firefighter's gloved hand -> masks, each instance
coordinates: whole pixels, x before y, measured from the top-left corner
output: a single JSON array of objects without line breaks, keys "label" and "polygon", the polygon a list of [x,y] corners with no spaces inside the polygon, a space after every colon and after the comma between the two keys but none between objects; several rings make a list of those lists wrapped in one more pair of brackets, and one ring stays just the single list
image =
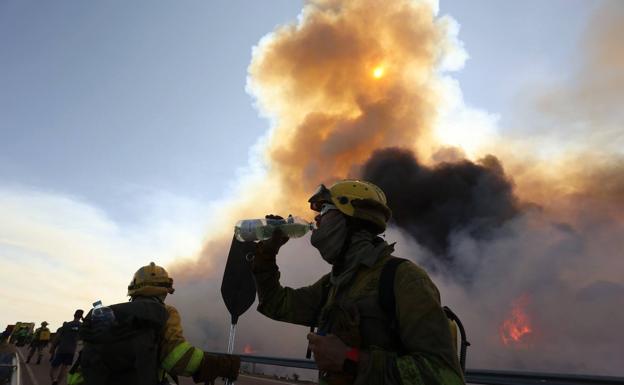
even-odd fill
[{"label": "firefighter's gloved hand", "polygon": [[[276,256],[279,250],[289,239],[278,227],[273,233],[272,237],[266,240],[257,243],[253,262],[253,272],[262,272],[266,271],[277,270],[276,260]],[[265,219],[283,219],[282,217],[273,215],[267,215]]]},{"label": "firefighter's gloved hand", "polygon": [[193,376],[194,383],[211,383],[218,377],[223,377],[234,381],[237,379],[240,367],[240,357],[234,355],[222,354],[217,355],[215,354],[204,353],[204,358],[200,367],[197,372]]},{"label": "firefighter's gloved hand", "polygon": [[319,369],[325,371],[338,372],[342,371],[343,366],[346,356],[346,352],[350,349],[337,336],[330,334],[326,336],[318,335],[314,333],[310,333],[306,336],[309,342],[309,347],[314,355],[315,362],[316,362]]},{"label": "firefighter's gloved hand", "polygon": [[[273,233],[272,237],[270,239],[259,242],[259,246],[260,244],[269,253],[274,252],[275,256],[279,250],[289,239],[278,227]],[[284,221],[283,217],[276,215],[265,215],[265,219],[270,220],[277,220]]]}]

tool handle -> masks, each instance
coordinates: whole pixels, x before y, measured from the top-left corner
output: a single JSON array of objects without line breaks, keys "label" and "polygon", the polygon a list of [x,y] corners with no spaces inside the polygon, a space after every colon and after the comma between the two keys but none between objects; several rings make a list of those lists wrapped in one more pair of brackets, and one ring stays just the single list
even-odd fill
[{"label": "tool handle", "polygon": [[[311,359],[311,350],[309,346],[310,345],[308,345],[306,353],[306,359]],[[315,328],[316,327],[312,326],[310,328],[310,333],[314,333],[315,332]]]},{"label": "tool handle", "polygon": [[[233,353],[235,337],[236,333],[236,323],[232,323],[230,329],[228,341],[227,353],[231,354]],[[231,379],[226,379],[225,384],[226,385],[233,385],[234,381],[229,380]]]}]

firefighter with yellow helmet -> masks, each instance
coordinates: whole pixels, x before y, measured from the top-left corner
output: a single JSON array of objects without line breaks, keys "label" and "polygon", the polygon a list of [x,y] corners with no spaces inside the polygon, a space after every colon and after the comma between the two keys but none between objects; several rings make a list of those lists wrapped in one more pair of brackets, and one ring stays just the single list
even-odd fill
[{"label": "firefighter with yellow helmet", "polygon": [[196,383],[212,383],[217,376],[235,380],[238,375],[241,360],[238,356],[222,354],[217,355],[206,353],[187,342],[183,334],[180,316],[176,308],[164,303],[166,295],[174,293],[173,282],[165,269],[153,263],[138,269],[128,287],[130,302],[111,305],[113,322],[109,324],[99,325],[93,309],[85,318],[80,334],[84,344],[79,364],[72,368],[68,377],[68,384],[106,385],[113,384],[152,385],[166,383],[170,379],[177,381],[177,376],[192,376]]},{"label": "firefighter with yellow helmet", "polygon": [[30,347],[26,362],[29,364],[36,351],[37,353],[37,359],[36,364],[40,364],[42,357],[43,353],[43,349],[46,347],[50,340],[51,333],[48,327],[47,328],[48,322],[43,320],[40,327],[36,329],[33,335],[30,343]]},{"label": "firefighter with yellow helmet", "polygon": [[391,215],[384,192],[377,186],[369,182],[358,180],[342,180],[328,188],[323,185],[309,198],[310,208],[318,213],[315,218],[317,225],[311,236],[311,243],[320,253],[322,258],[332,266],[332,270],[310,286],[294,289],[280,286],[276,254],[288,238],[277,230],[272,239],[258,243],[253,266],[259,297],[258,311],[273,319],[317,328],[314,333],[308,333],[308,342],[320,371],[320,384],[452,384],[465,384],[446,316],[441,306],[439,292],[424,270],[413,263],[393,256],[394,247],[378,235],[384,232]]}]

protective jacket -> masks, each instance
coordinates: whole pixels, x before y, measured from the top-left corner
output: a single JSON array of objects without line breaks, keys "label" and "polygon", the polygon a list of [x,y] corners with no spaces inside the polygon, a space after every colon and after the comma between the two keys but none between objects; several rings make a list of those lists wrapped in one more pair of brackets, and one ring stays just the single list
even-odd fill
[{"label": "protective jacket", "polygon": [[200,349],[193,346],[184,338],[180,315],[176,308],[170,305],[165,305],[168,317],[162,334],[162,338],[160,358],[161,366],[168,373],[175,376],[191,376],[198,371],[204,358],[204,352]]},{"label": "protective jacket", "polygon": [[[236,356],[224,355],[220,354],[218,355],[206,353],[200,349],[191,345],[184,337],[179,313],[175,307],[165,304],[165,308],[167,312],[167,318],[162,334],[162,338],[160,346],[160,362],[161,368],[173,377],[182,376],[192,376],[195,382],[211,382],[217,377],[225,377],[233,380],[237,377],[240,365],[240,358]],[[137,297],[137,300],[158,300],[157,298],[151,297]]]},{"label": "protective jacket", "polygon": [[412,263],[404,263],[398,266],[395,277],[396,315],[388,314],[379,305],[379,279],[383,266],[391,257],[394,248],[379,238],[364,237],[353,240],[345,256],[346,261],[358,261],[350,267],[351,273],[338,276],[327,274],[310,286],[295,289],[281,286],[279,282],[280,273],[273,259],[260,256],[260,260],[273,261],[271,266],[261,265],[254,267],[259,299],[258,311],[275,320],[309,326],[318,326],[320,332],[338,336],[346,345],[370,352],[370,359],[366,365],[359,363],[356,376],[349,376],[343,373],[329,373],[320,378],[320,383],[429,385],[440,384],[451,385],[464,383],[448,321],[441,307],[439,292],[424,270]]}]

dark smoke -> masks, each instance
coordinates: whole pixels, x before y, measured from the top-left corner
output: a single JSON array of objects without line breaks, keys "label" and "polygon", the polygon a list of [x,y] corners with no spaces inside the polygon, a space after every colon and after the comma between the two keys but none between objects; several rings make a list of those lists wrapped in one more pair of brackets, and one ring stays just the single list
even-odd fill
[{"label": "dark smoke", "polygon": [[444,162],[432,167],[421,165],[411,151],[398,148],[390,148],[374,152],[363,168],[363,178],[380,186],[386,193],[389,205],[393,212],[393,223],[407,232],[421,245],[431,252],[436,261],[429,268],[443,267],[469,279],[471,272],[461,272],[454,268],[454,256],[451,251],[452,235],[464,234],[476,239],[488,239],[506,222],[520,212],[518,202],[513,192],[513,186],[496,157],[489,155],[475,163],[468,160],[463,160],[451,163]]}]

